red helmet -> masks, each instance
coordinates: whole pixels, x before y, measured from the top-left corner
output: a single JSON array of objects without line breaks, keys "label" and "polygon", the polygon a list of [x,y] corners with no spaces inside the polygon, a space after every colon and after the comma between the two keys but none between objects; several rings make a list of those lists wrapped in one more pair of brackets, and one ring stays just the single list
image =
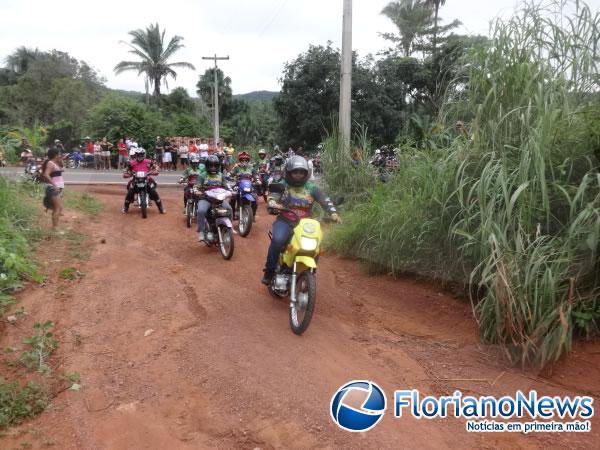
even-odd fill
[{"label": "red helmet", "polygon": [[243,151],[238,154],[238,159],[240,162],[243,161],[249,162],[251,158],[250,159],[250,155],[247,152]]}]

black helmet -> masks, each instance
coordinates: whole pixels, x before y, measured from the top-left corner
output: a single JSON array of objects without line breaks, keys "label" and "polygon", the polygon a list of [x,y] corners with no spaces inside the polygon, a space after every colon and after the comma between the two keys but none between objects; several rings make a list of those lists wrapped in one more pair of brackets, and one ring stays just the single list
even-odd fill
[{"label": "black helmet", "polygon": [[[286,182],[290,185],[294,187],[299,187],[305,184],[308,178],[309,173],[307,161],[303,157],[299,156],[293,156],[287,160],[285,169],[286,175]],[[300,181],[294,180],[291,176],[291,171],[301,170],[304,172],[304,176]]]},{"label": "black helmet", "polygon": [[190,163],[194,169],[198,168],[200,163],[200,159],[199,155],[195,154],[192,154],[190,158]]},{"label": "black helmet", "polygon": [[217,173],[219,168],[220,164],[219,158],[215,155],[214,154],[207,157],[206,162],[206,168],[208,172],[209,173],[213,174]]},{"label": "black helmet", "polygon": [[277,165],[281,165],[283,162],[283,157],[279,154],[273,157],[273,159],[275,164]]}]

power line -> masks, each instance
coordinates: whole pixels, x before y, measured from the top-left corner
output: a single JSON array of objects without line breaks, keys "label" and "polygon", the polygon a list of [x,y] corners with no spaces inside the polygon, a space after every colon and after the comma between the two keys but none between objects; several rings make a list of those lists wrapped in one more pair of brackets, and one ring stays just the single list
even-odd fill
[{"label": "power line", "polygon": [[277,11],[270,21],[268,22],[259,34],[258,36],[260,39],[265,32],[274,22],[278,17],[281,12],[289,0],[283,0],[280,4],[280,5]]}]

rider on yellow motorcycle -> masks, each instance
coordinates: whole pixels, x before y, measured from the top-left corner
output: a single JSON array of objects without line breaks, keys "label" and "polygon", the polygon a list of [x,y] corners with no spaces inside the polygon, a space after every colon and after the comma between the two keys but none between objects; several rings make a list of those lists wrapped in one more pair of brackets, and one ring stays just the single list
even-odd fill
[{"label": "rider on yellow motorcycle", "polygon": [[285,172],[284,191],[280,193],[270,193],[268,200],[269,207],[273,208],[282,207],[294,212],[281,212],[272,225],[272,237],[267,256],[263,277],[261,281],[264,285],[269,285],[273,277],[276,268],[279,255],[287,244],[293,232],[295,224],[298,219],[310,217],[313,203],[317,201],[336,223],[342,223],[331,200],[313,183],[308,181],[309,171],[307,162],[302,156],[293,156],[286,161]]}]

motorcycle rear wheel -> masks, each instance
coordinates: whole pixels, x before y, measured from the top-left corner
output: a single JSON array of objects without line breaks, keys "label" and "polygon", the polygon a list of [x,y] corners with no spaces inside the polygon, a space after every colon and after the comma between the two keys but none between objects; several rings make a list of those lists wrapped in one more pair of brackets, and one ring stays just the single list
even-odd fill
[{"label": "motorcycle rear wheel", "polygon": [[316,277],[313,272],[306,270],[299,275],[296,282],[296,302],[291,304],[289,310],[289,321],[291,329],[295,334],[300,335],[308,328],[313,315],[316,299]]},{"label": "motorcycle rear wheel", "polygon": [[233,256],[234,250],[234,237],[232,229],[224,225],[220,225],[219,227],[221,234],[222,240],[219,244],[219,248],[223,258],[228,261]]}]

